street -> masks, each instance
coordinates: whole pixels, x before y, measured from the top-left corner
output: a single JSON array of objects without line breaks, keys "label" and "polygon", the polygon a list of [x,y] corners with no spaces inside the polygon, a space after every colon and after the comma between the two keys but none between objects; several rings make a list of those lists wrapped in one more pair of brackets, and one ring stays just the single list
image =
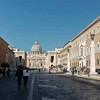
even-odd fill
[{"label": "street", "polygon": [[[84,78],[85,79],[74,77],[69,76],[65,76],[58,74],[50,74],[42,72],[39,73],[38,71],[32,71],[31,70],[29,79],[28,83],[28,86],[26,90],[23,85],[22,83],[21,89],[18,89],[17,85],[17,81],[13,73],[12,75],[11,73],[10,78],[4,78],[0,79],[0,100],[29,100],[32,95],[32,100],[100,100],[100,86],[99,84],[97,85],[94,83],[98,83],[100,82],[98,81],[92,80],[88,80]],[[34,81],[32,84],[32,80],[34,79]]]},{"label": "street", "polygon": [[98,86],[94,84],[90,83],[91,81],[90,79],[87,83],[86,81],[88,81],[84,79],[85,81],[79,80],[81,79],[74,77],[76,78],[72,77],[74,78],[67,76],[69,77],[61,76],[53,74],[49,75],[51,74],[36,74],[35,77],[34,87],[33,92],[34,90],[33,95],[33,100],[100,100],[100,95],[99,97],[100,91],[100,86]]}]

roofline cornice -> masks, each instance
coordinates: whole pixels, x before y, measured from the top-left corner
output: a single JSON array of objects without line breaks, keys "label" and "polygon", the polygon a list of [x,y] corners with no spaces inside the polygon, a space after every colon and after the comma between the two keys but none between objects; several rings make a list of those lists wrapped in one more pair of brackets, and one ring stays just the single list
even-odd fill
[{"label": "roofline cornice", "polygon": [[87,30],[94,24],[99,20],[100,20],[100,16],[99,16],[94,20],[86,27],[75,36],[71,41],[72,42],[74,40],[84,32]]}]

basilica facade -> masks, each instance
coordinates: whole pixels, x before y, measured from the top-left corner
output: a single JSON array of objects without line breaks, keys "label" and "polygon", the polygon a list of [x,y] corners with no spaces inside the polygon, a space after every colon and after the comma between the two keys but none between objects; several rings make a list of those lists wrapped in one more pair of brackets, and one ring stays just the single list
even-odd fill
[{"label": "basilica facade", "polygon": [[27,64],[28,68],[33,69],[40,69],[45,67],[45,65],[46,53],[43,52],[41,47],[38,43],[36,40],[30,51],[27,55]]}]

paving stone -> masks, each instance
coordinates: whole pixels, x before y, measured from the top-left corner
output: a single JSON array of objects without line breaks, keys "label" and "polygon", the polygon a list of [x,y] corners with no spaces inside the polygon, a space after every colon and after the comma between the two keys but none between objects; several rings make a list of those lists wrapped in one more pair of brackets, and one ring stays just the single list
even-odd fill
[{"label": "paving stone", "polygon": [[58,88],[56,86],[46,85],[40,85],[39,83],[39,87],[50,88]]}]

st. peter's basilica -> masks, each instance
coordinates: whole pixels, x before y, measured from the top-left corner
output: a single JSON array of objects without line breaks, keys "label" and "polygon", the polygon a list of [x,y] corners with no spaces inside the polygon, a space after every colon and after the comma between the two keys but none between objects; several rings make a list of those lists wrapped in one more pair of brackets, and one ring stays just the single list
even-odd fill
[{"label": "st. peter's basilica", "polygon": [[30,51],[27,55],[27,66],[32,69],[33,69],[37,68],[35,69],[44,68],[45,65],[46,53],[42,52],[42,48],[41,47],[36,40]]}]

